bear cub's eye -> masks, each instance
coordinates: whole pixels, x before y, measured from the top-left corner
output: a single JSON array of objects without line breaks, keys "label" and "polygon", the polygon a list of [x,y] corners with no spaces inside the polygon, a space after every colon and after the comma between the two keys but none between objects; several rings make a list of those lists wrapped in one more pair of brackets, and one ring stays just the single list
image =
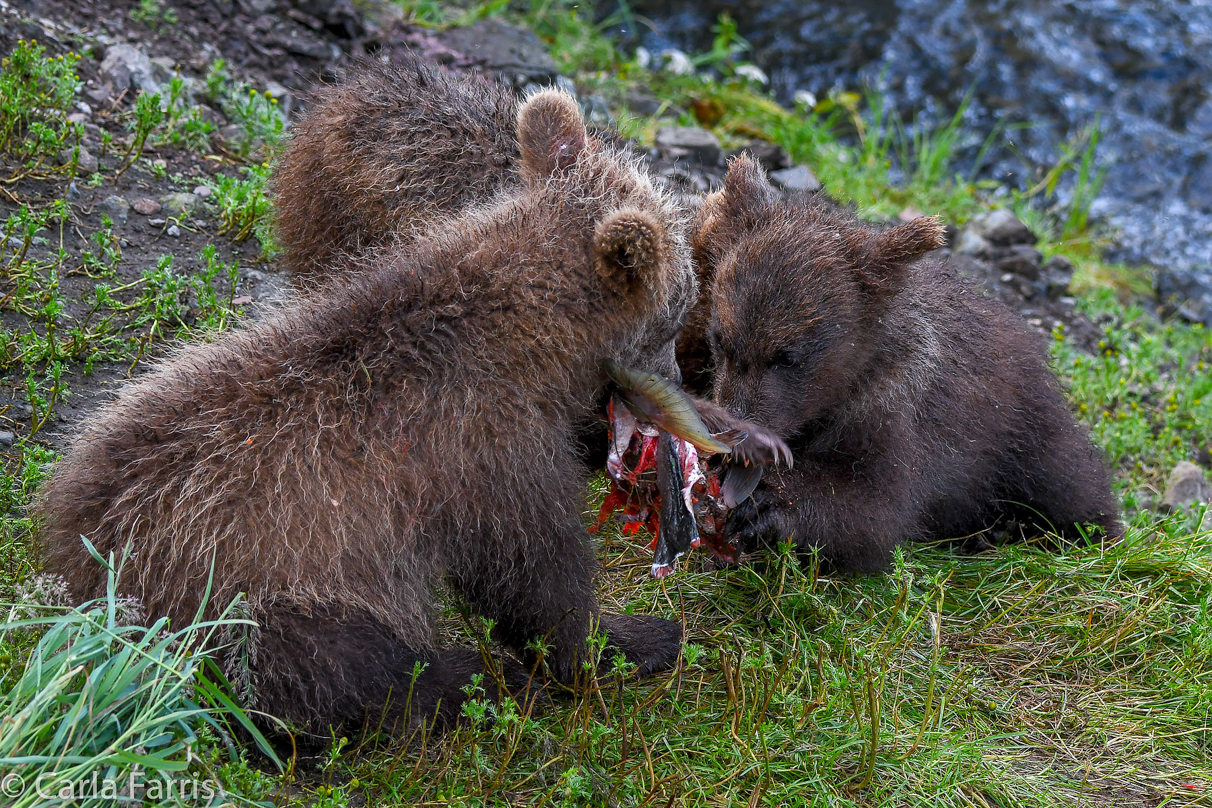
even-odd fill
[{"label": "bear cub's eye", "polygon": [[791,351],[783,350],[775,354],[770,361],[769,366],[773,368],[797,368],[801,365],[801,361],[800,357]]}]

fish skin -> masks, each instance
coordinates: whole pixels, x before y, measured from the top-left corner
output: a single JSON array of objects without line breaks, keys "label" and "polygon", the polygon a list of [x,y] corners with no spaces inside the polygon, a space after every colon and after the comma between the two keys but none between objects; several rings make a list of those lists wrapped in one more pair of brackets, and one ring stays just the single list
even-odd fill
[{"label": "fish skin", "polygon": [[653,559],[652,572],[655,577],[664,577],[674,570],[678,558],[691,549],[692,544],[698,537],[698,527],[693,513],[687,506],[682,494],[685,482],[676,445],[668,432],[661,432],[658,438],[657,453],[658,485],[661,492],[660,515],[660,527]]},{"label": "fish skin", "polygon": [[698,450],[708,454],[731,453],[732,447],[712,434],[704,423],[690,396],[674,383],[654,373],[623,367],[609,358],[604,363],[605,372],[619,388],[619,396],[636,415],[650,421],[659,427],[693,444]]}]

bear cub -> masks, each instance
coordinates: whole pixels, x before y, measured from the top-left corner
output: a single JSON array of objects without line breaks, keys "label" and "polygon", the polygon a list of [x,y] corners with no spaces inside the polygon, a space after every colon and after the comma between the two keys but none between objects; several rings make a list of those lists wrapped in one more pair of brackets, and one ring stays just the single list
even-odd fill
[{"label": "bear cub", "polygon": [[982,296],[927,254],[943,245],[943,228],[936,218],[921,218],[884,231],[862,223],[851,213],[810,197],[780,199],[753,160],[743,156],[732,161],[723,190],[709,197],[697,215],[694,250],[712,265],[712,307],[707,335],[714,361],[715,402],[776,432],[793,448],[794,468],[768,471],[754,495],[730,515],[729,529],[742,546],[791,540],[801,550],[817,548],[826,567],[839,572],[871,572],[887,566],[898,543],[928,538],[955,539],[988,529],[1001,517],[1013,517],[1076,539],[1088,523],[1115,537],[1122,532],[1107,470],[1083,427],[1075,420],[1046,361],[1043,342],[998,301]]},{"label": "bear cub", "polygon": [[[104,576],[79,539],[85,534],[104,557],[131,548],[119,588],[179,627],[194,617],[213,569],[209,617],[242,592],[259,627],[248,657],[256,707],[317,731],[385,715],[387,727],[457,719],[471,677],[485,668],[478,650],[437,646],[436,590],[447,586],[494,624],[498,638],[519,652],[542,640],[548,667],[561,682],[577,676],[593,625],[644,675],[675,666],[682,638],[679,624],[654,617],[601,614],[593,591],[597,562],[582,520],[589,475],[578,455],[577,439],[608,387],[602,360],[650,368],[654,332],[666,334],[659,354],[672,356],[672,340],[695,290],[678,210],[629,160],[589,139],[574,100],[550,90],[530,98],[517,114],[520,189],[513,196],[441,225],[404,250],[380,253],[344,279],[209,344],[190,345],[125,387],[84,429],[41,493],[39,538],[49,571],[63,574],[78,599],[104,594]],[[513,691],[528,686],[528,670],[506,660],[504,684]]]},{"label": "bear cub", "polygon": [[283,249],[282,263],[302,282],[321,281],[338,269],[341,256],[357,256],[382,246],[417,238],[427,225],[439,215],[490,201],[499,189],[518,186],[519,150],[515,127],[519,103],[508,87],[477,75],[455,74],[410,58],[398,63],[366,62],[351,70],[348,80],[318,92],[313,107],[292,127],[288,147],[276,168],[273,181],[277,237]]}]

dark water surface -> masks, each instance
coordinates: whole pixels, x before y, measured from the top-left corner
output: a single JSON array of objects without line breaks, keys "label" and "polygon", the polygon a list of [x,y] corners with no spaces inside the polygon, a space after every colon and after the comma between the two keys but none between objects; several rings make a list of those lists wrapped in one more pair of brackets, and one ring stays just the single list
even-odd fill
[{"label": "dark water surface", "polygon": [[1212,266],[1212,2],[1112,2],[1108,0],[1029,0],[926,2],[919,0],[829,2],[825,0],[632,0],[631,9],[654,20],[657,30],[639,32],[648,48],[678,47],[695,53],[710,50],[712,24],[721,12],[730,12],[753,47],[751,57],[770,74],[776,95],[786,103],[801,88],[823,98],[831,88],[858,90],[865,84],[881,88],[906,120],[919,111],[934,121],[949,119],[971,88],[974,97],[966,117],[972,130],[971,155],[1000,118],[1033,126],[1012,131],[1013,147],[1001,150],[985,173],[1022,187],[1057,161],[1063,144],[1100,116],[1103,135],[1097,157],[1111,165],[1103,191],[1092,209],[1121,233],[1113,258],[1174,268]]}]

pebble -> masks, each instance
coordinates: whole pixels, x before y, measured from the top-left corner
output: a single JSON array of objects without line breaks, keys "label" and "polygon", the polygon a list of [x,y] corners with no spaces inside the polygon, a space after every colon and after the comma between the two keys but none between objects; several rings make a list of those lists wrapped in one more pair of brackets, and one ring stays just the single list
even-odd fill
[{"label": "pebble", "polygon": [[[89,153],[88,150],[81,146],[78,153],[77,160],[78,175],[90,175],[98,171],[99,165],[98,158]],[[70,147],[62,150],[59,154],[61,165],[66,165],[71,164],[76,147]]]},{"label": "pebble", "polygon": [[148,224],[153,227],[162,227],[166,223],[166,219],[160,218],[152,218],[154,219],[149,219]]},{"label": "pebble", "polygon": [[958,236],[952,249],[954,253],[979,257],[987,257],[991,251],[993,245],[982,236],[966,227]]},{"label": "pebble", "polygon": [[109,90],[103,86],[98,85],[86,89],[84,93],[85,97],[95,105],[99,107],[109,102],[111,97]]},{"label": "pebble", "polygon": [[105,198],[102,202],[100,207],[103,213],[109,216],[112,221],[120,223],[124,223],[127,221],[130,208],[130,204],[125,198],[116,195],[112,195]]},{"label": "pebble", "polygon": [[192,193],[177,192],[161,196],[159,200],[162,205],[174,213],[181,214],[191,212],[197,208],[201,203],[201,199],[196,195]]},{"label": "pebble", "polygon": [[152,93],[159,92],[161,87],[155,78],[155,72],[152,62],[144,52],[134,46],[125,44],[117,44],[107,47],[105,57],[100,66],[100,75],[113,89],[114,93],[119,95],[126,89]]},{"label": "pebble", "polygon": [[10,431],[0,431],[0,446],[4,446],[7,447],[12,445],[15,440],[15,434]]},{"label": "pebble", "polygon": [[1206,503],[1212,501],[1212,485],[1208,481],[1202,468],[1188,460],[1177,463],[1168,480],[1161,507],[1166,512],[1187,508],[1198,502]]},{"label": "pebble", "polygon": [[683,157],[692,158],[705,165],[717,165],[721,155],[721,148],[718,138],[708,130],[695,127],[663,127],[657,131],[655,143],[669,158],[676,159]]},{"label": "pebble", "polygon": [[797,165],[789,168],[771,172],[769,176],[772,184],[777,187],[787,191],[807,192],[812,193],[820,190],[822,185],[809,168],[802,165]]},{"label": "pebble", "polygon": [[1039,239],[1008,209],[1000,208],[979,214],[971,220],[965,230],[979,236],[996,246],[1006,246],[1018,244],[1034,245]]},{"label": "pebble", "polygon": [[212,193],[212,189],[210,187],[203,185],[199,185],[193,189],[192,193],[196,196],[202,199],[206,199],[210,197]]},{"label": "pebble", "polygon": [[166,232],[168,236],[175,238],[180,237],[180,231],[177,225],[174,224],[168,227]]},{"label": "pebble", "polygon": [[1010,272],[1031,280],[1037,279],[1040,274],[1040,265],[1042,261],[1042,254],[1034,247],[1024,244],[1018,244],[1008,247],[1006,251],[996,262],[997,269],[1003,272]]},{"label": "pebble", "polygon": [[151,198],[141,197],[134,200],[131,207],[138,213],[144,215],[151,215],[161,212],[162,206],[157,202]]},{"label": "pebble", "polygon": [[1162,269],[1157,275],[1155,281],[1155,289],[1159,302],[1174,311],[1187,321],[1201,323],[1208,327],[1212,327],[1212,269],[1180,270]]}]

